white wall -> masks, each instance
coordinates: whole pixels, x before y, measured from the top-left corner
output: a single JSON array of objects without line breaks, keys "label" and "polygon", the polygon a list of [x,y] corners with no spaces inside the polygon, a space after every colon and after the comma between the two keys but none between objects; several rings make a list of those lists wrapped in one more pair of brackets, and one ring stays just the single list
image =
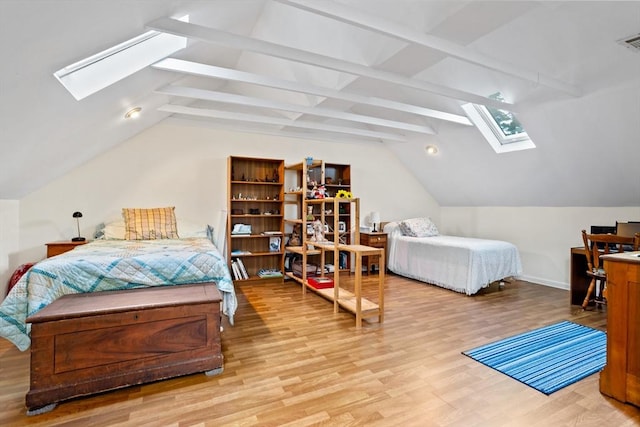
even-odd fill
[{"label": "white wall", "polygon": [[615,225],[616,221],[640,220],[640,207],[602,208],[568,207],[441,207],[441,233],[505,240],[512,242],[518,247],[523,265],[523,279],[534,282],[565,289],[569,289],[570,271],[570,247],[582,246],[581,230],[585,228],[588,232],[591,225]]},{"label": "white wall", "polygon": [[408,212],[424,212],[435,219],[439,217],[439,206],[416,180],[381,143],[367,143],[323,142],[217,130],[184,121],[168,120],[142,133],[27,196],[20,201],[20,257],[8,267],[14,269],[18,263],[42,259],[45,255],[45,242],[68,239],[77,235],[75,220],[71,217],[74,211],[82,211],[81,233],[84,237],[91,238],[97,225],[107,220],[118,218],[123,207],[151,207],[175,205],[177,217],[218,226],[220,211],[226,209],[227,175],[227,159],[229,155],[285,159],[286,164],[300,162],[308,156],[336,163],[351,164],[352,192],[361,199],[361,221],[373,210],[379,211],[383,220],[402,217]]},{"label": "white wall", "polygon": [[19,265],[15,259],[14,254],[19,251],[19,200],[0,200],[0,302],[6,293],[8,281],[13,271],[12,265],[15,266]]},{"label": "white wall", "polygon": [[217,130],[179,120],[168,120],[144,132],[24,198],[20,201],[0,201],[0,292],[4,292],[9,275],[21,263],[42,259],[45,255],[45,242],[72,238],[77,234],[73,211],[80,210],[84,216],[81,220],[81,234],[87,238],[92,236],[99,223],[119,217],[122,207],[147,207],[175,205],[178,217],[218,226],[220,211],[226,208],[226,164],[228,155],[281,158],[288,164],[301,161],[307,156],[338,163],[349,163],[352,167],[352,190],[361,200],[362,221],[371,210],[380,211],[383,222],[419,215],[431,216],[443,233],[506,240],[518,245],[522,258],[525,280],[567,289],[569,281],[569,249],[581,245],[580,230],[591,225],[612,225],[617,220],[640,220],[640,207],[620,208],[464,207],[440,207],[384,144],[366,143],[323,142]]}]

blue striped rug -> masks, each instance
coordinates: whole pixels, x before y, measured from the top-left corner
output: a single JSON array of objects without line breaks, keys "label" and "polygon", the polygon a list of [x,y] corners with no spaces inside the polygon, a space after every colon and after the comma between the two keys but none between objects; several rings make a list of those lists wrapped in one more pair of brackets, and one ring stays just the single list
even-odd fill
[{"label": "blue striped rug", "polygon": [[462,353],[547,395],[603,369],[606,362],[606,336],[604,332],[570,322],[565,321],[517,335],[467,351]]}]

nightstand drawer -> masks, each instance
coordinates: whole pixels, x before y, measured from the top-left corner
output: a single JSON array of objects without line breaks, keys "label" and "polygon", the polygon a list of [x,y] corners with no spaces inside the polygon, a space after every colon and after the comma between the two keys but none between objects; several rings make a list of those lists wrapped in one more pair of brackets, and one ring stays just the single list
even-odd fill
[{"label": "nightstand drawer", "polygon": [[372,247],[379,248],[385,248],[387,241],[387,234],[381,234],[379,235],[375,234],[369,234],[361,233],[361,244]]}]

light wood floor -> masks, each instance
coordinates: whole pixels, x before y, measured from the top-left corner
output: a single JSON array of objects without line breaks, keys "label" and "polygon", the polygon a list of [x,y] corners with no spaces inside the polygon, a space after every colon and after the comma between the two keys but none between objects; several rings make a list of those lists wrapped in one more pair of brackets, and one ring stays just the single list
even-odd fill
[{"label": "light wood floor", "polygon": [[[385,289],[386,307],[384,324],[366,323],[362,330],[355,331],[354,315],[346,313],[333,314],[331,303],[311,292],[303,298],[300,287],[290,282],[280,285],[237,287],[239,306],[234,327],[226,324],[223,334],[224,372],[216,378],[198,374],[115,391],[62,403],[51,413],[29,417],[25,416],[24,397],[28,389],[29,354],[20,352],[4,340],[0,340],[0,425],[131,426],[252,426],[309,425],[348,426],[640,426],[640,409],[606,398],[598,392],[598,373],[547,396],[464,356],[460,352],[485,343],[564,319],[602,329],[606,328],[606,315],[601,312],[580,312],[568,305],[568,292],[523,282],[508,284],[503,290],[494,285],[472,298],[389,274]],[[368,294],[375,295],[375,284],[367,282],[364,287]]]}]

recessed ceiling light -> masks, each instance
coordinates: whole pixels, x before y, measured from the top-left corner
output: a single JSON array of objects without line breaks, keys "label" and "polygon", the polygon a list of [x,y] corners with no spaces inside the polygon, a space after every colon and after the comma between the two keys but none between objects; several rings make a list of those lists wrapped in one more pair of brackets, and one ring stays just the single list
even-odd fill
[{"label": "recessed ceiling light", "polygon": [[439,150],[438,150],[437,146],[433,145],[427,145],[425,148],[427,154],[431,155],[435,155],[437,154]]},{"label": "recessed ceiling light", "polygon": [[126,112],[125,116],[125,119],[128,119],[132,118],[134,119],[138,117],[139,117],[141,111],[141,107],[136,107]]}]

